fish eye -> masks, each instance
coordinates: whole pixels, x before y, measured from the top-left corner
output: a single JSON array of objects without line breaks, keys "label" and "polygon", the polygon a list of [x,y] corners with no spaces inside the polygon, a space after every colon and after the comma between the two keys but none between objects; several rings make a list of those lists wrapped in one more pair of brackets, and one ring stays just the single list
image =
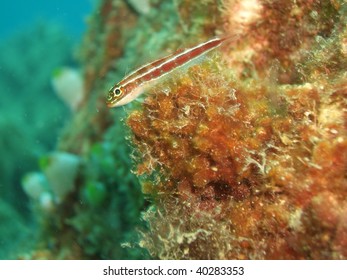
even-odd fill
[{"label": "fish eye", "polygon": [[113,92],[116,97],[120,96],[122,93],[121,89],[117,87],[118,88],[115,88]]}]

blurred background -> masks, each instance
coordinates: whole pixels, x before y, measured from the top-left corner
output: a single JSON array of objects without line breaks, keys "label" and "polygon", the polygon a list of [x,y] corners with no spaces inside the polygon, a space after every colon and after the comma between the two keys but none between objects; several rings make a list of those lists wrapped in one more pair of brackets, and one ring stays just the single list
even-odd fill
[{"label": "blurred background", "polygon": [[86,29],[87,16],[92,11],[95,1],[89,0],[38,0],[32,1],[22,0],[4,1],[0,14],[0,163],[0,259],[11,258],[15,256],[17,247],[30,246],[29,241],[35,234],[36,226],[32,215],[28,197],[23,191],[22,182],[24,174],[37,170],[40,157],[55,147],[59,133],[66,123],[71,115],[73,108],[64,103],[64,97],[59,96],[59,86],[56,81],[62,74],[70,73],[77,80],[79,76],[78,49],[83,34]]}]

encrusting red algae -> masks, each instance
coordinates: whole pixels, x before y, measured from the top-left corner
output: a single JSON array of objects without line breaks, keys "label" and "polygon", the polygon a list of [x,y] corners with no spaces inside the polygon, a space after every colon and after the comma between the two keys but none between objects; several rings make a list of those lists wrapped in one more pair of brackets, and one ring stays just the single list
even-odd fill
[{"label": "encrusting red algae", "polygon": [[[236,14],[252,17],[238,22],[234,18],[231,23],[236,31],[239,24],[246,35],[232,45],[220,48],[203,62],[191,67],[184,73],[173,73],[169,78],[147,90],[151,93],[144,101],[141,109],[131,112],[127,122],[134,135],[132,139],[137,152],[138,174],[142,181],[143,191],[154,199],[155,208],[150,208],[144,217],[150,226],[150,231],[144,233],[141,245],[149,250],[154,256],[166,259],[347,259],[346,186],[347,145],[346,112],[347,78],[345,74],[346,57],[330,55],[334,63],[324,58],[324,48],[334,47],[343,49],[346,41],[331,30],[339,27],[338,8],[322,6],[315,2],[315,8],[321,13],[334,10],[336,23],[323,24],[324,16],[316,19],[320,22],[314,27],[308,14],[308,4],[301,2],[282,5],[257,1],[257,8],[246,14],[247,7],[234,5],[232,1],[227,1],[230,5],[225,12],[232,11]],[[324,29],[326,39],[316,42],[320,27]],[[288,29],[282,29],[282,21],[289,18]],[[302,24],[291,24],[293,20]]]}]

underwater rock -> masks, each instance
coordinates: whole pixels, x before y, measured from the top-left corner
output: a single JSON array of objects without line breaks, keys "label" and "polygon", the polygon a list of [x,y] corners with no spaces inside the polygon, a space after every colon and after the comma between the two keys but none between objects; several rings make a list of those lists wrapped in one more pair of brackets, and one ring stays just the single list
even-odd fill
[{"label": "underwater rock", "polygon": [[[126,255],[119,244],[133,233],[140,210],[146,225],[140,230],[142,239],[134,241],[149,252],[153,258],[168,259],[346,259],[346,181],[345,174],[347,158],[346,103],[347,90],[346,63],[344,53],[346,19],[342,1],[234,1],[157,1],[154,12],[142,17],[131,11],[124,1],[103,0],[90,21],[90,29],[86,36],[83,50],[84,70],[86,90],[85,101],[74,117],[71,127],[60,140],[59,147],[82,155],[86,162],[73,195],[65,197],[61,204],[64,211],[57,212],[55,228],[50,231],[57,244],[55,252],[65,252],[64,258],[80,256],[101,258],[142,257],[134,247]],[[149,53],[155,58],[166,52],[172,53],[182,46],[188,47],[216,36],[232,36],[236,33],[242,35],[235,41],[230,41],[183,71],[172,72],[144,93],[144,100],[135,100],[124,108],[108,110],[105,105],[105,96],[111,85],[132,67],[148,62]],[[130,174],[129,151],[123,142],[125,134],[121,124],[123,117],[132,132],[126,139],[131,141],[135,166],[132,171],[139,177],[148,207],[144,210],[137,182]]]},{"label": "underwater rock", "polygon": [[250,25],[259,20],[262,16],[263,8],[262,1],[256,0],[237,0],[235,1],[224,1],[224,7],[226,10],[225,15],[229,17],[225,20],[227,20],[228,26],[228,32],[231,34],[244,34],[244,32],[247,32],[250,27]]},{"label": "underwater rock", "polygon": [[86,187],[84,193],[84,195],[88,203],[93,206],[101,206],[107,196],[107,192],[105,187],[102,183],[98,182],[89,182]]},{"label": "underwater rock", "polygon": [[[150,225],[150,231],[144,233],[141,245],[149,250],[153,256],[166,259],[215,259],[316,259],[347,258],[343,247],[345,243],[345,229],[343,219],[339,220],[345,204],[345,170],[347,162],[346,93],[345,59],[335,53],[344,37],[337,34],[345,24],[344,10],[325,4],[315,3],[248,1],[258,3],[259,8],[239,6],[239,1],[226,1],[230,4],[223,15],[231,25],[240,25],[245,33],[242,39],[224,46],[220,52],[183,72],[174,73],[154,87],[148,90],[148,95],[141,107],[130,112],[127,121],[134,135],[132,141],[136,148],[137,173],[142,181],[144,192],[154,198],[155,208],[147,211],[146,220]],[[290,21],[281,24],[284,18],[282,13],[287,13],[293,20],[297,18],[303,23],[299,26]],[[312,22],[310,6],[314,7],[321,12]],[[320,31],[325,32],[325,40],[315,37]],[[234,18],[235,11],[240,11],[240,20]],[[224,228],[216,233],[213,228]],[[326,54],[335,62],[328,61]],[[226,30],[234,33],[233,28]]]}]

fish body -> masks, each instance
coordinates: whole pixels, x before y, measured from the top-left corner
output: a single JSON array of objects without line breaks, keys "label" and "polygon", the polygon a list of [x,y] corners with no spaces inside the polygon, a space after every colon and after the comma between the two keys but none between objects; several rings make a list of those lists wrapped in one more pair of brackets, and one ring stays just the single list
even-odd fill
[{"label": "fish body", "polygon": [[143,66],[123,78],[123,80],[113,86],[109,91],[106,102],[108,107],[118,107],[127,104],[137,98],[143,91],[144,87],[177,69],[185,65],[195,59],[221,45],[227,38],[214,38],[210,40],[188,49],[176,51],[176,52],[172,54],[154,61]]}]

